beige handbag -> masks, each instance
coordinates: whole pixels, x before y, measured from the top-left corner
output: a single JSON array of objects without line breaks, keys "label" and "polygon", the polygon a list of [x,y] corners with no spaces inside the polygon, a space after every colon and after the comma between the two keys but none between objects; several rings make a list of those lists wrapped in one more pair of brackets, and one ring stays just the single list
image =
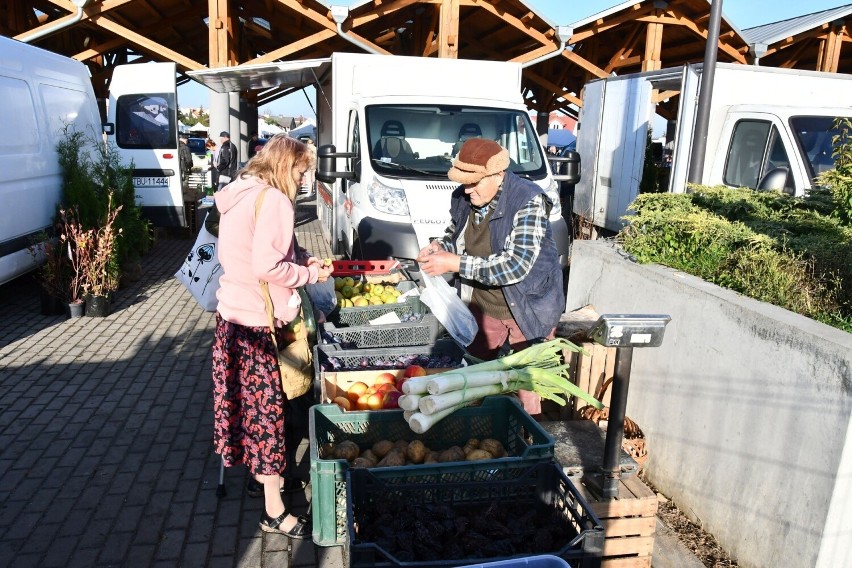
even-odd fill
[{"label": "beige handbag", "polygon": [[[262,291],[272,339],[275,349],[284,393],[289,400],[302,396],[309,391],[313,382],[313,371],[311,350],[308,338],[308,327],[305,321],[305,306],[303,302],[299,317],[287,324],[284,330],[285,336],[289,342],[283,349],[279,348],[275,331],[273,306],[267,281],[259,281]],[[256,220],[268,187],[263,189],[257,199],[255,209]]]}]

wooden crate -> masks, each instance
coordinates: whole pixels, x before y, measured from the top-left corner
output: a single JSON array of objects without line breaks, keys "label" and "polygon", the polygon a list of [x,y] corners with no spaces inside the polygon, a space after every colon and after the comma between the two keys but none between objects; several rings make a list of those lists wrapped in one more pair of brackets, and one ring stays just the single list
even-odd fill
[{"label": "wooden crate", "polygon": [[[579,353],[570,353],[570,371],[571,380],[583,390],[593,395],[603,383],[614,375],[616,348],[603,346],[592,342],[583,342],[578,345],[589,353],[589,357]],[[572,401],[572,418],[579,418],[578,410],[588,403],[575,397]],[[610,388],[608,388],[601,402],[608,407],[610,403]]]},{"label": "wooden crate", "polygon": [[656,494],[638,478],[634,476],[621,479],[617,498],[610,500],[600,499],[582,483],[575,483],[579,491],[589,503],[591,509],[600,519],[605,530],[602,568],[651,568],[655,536],[656,518],[658,504]]}]

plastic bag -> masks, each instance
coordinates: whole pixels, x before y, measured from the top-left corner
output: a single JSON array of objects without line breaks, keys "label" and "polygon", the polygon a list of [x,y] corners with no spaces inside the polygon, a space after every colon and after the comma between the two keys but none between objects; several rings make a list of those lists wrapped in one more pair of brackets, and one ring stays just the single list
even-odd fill
[{"label": "plastic bag", "polygon": [[204,310],[212,312],[216,311],[218,303],[216,293],[219,287],[219,279],[222,272],[217,253],[218,243],[218,238],[209,232],[204,224],[199,231],[196,240],[175,276],[190,292]]},{"label": "plastic bag", "polygon": [[[310,299],[314,309],[314,314],[318,321],[325,321],[325,317],[333,311],[337,306],[337,298],[335,294],[334,281],[332,277],[323,282],[305,285],[305,289]],[[318,311],[324,316],[320,319]]]},{"label": "plastic bag", "polygon": [[425,288],[420,297],[422,302],[427,305],[435,316],[458,343],[466,347],[472,342],[478,331],[478,326],[474,316],[457,294],[455,289],[450,286],[442,276],[431,276],[421,273]]}]

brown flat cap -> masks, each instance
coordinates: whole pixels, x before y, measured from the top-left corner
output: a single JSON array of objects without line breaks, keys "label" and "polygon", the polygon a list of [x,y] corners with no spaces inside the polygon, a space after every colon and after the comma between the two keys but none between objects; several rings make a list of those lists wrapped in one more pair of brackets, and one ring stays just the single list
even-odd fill
[{"label": "brown flat cap", "polygon": [[460,184],[475,184],[485,177],[501,172],[507,169],[509,165],[509,155],[508,151],[492,140],[481,138],[471,138],[464,142],[454,163],[448,174],[449,179]]}]

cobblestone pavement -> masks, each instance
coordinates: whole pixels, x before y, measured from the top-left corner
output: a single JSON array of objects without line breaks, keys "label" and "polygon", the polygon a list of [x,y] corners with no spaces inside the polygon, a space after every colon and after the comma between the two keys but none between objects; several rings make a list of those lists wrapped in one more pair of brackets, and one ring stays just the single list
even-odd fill
[{"label": "cobblestone pavement", "polygon": [[[244,467],[229,468],[225,474],[226,497],[217,497],[220,459],[212,451],[212,401],[210,352],[215,315],[202,311],[173,276],[194,239],[187,234],[160,238],[142,261],[143,278],[116,293],[109,317],[66,320],[64,316],[41,316],[38,289],[31,277],[23,277],[0,287],[0,565],[20,567],[180,566],[239,567],[343,567],[341,547],[324,548],[258,530],[263,499],[252,499],[244,493],[247,471]],[[320,238],[312,199],[299,202],[297,234],[301,244],[319,256],[332,256]],[[298,514],[310,511],[310,491],[294,496],[289,506]],[[308,477],[307,441],[303,439],[297,453],[297,474]]]}]

